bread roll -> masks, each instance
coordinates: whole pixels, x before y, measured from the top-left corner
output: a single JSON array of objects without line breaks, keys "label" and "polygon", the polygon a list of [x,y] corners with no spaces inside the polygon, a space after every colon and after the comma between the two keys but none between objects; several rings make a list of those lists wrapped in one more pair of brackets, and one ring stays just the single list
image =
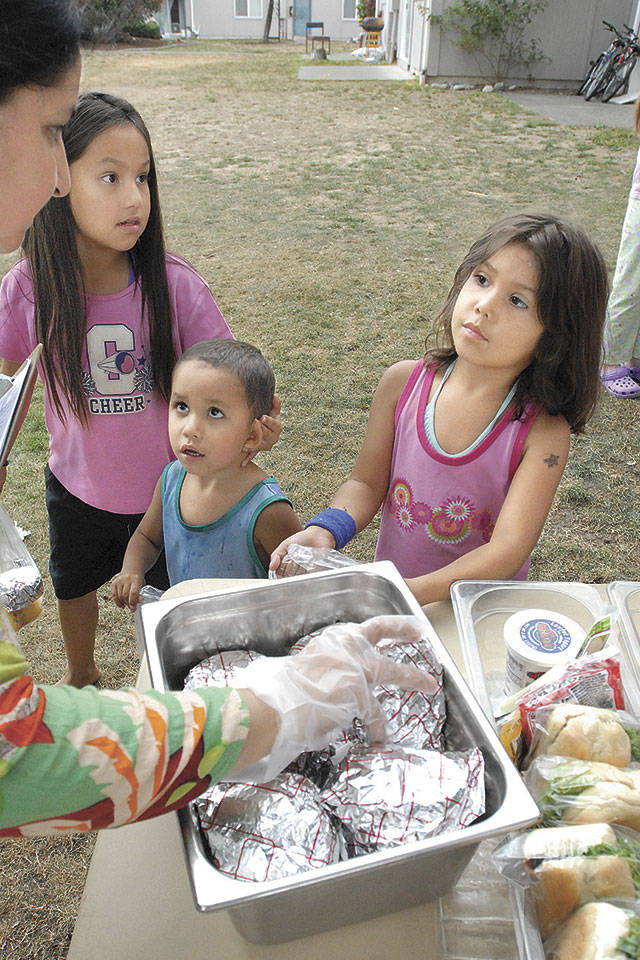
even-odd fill
[{"label": "bread roll", "polygon": [[534,872],[537,882],[533,889],[534,899],[541,936],[545,941],[574,910],[590,901],[612,898],[635,898],[636,893],[629,862],[623,857],[609,854],[595,857],[570,857],[560,860],[545,860]]},{"label": "bread roll", "polygon": [[606,821],[610,823],[616,823],[640,831],[640,791],[634,783],[600,781],[571,798],[564,809],[562,817],[564,824],[582,824]]},{"label": "bread roll", "polygon": [[523,845],[523,855],[526,860],[553,859],[580,855],[590,848],[598,844],[605,843],[615,844],[617,839],[616,834],[611,826],[607,823],[594,823],[581,826],[564,826],[533,829],[527,836]]},{"label": "bread roll", "polygon": [[610,710],[576,704],[559,703],[546,713],[542,721],[545,728],[540,730],[539,740],[534,749],[533,757],[541,755],[551,755],[566,756],[582,760],[590,760],[609,763],[618,767],[627,767],[631,760],[631,745],[630,740],[614,710]]},{"label": "bread roll", "polygon": [[607,903],[589,903],[575,912],[564,925],[554,947],[546,952],[546,960],[629,960],[616,949],[619,940],[629,932],[629,919],[624,910]]}]

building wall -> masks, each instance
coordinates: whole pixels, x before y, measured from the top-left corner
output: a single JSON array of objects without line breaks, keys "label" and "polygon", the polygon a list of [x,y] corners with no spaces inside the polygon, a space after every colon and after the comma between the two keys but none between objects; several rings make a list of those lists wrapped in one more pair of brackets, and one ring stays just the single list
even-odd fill
[{"label": "building wall", "polygon": [[[236,17],[236,0],[193,0],[195,28],[201,38],[249,38],[262,39],[267,9],[268,0],[248,0],[245,4],[249,10],[256,3],[260,16]],[[302,18],[299,14],[295,19],[296,24],[303,23],[307,20],[324,22],[325,33],[333,39],[347,39],[360,35],[360,28],[356,19],[343,17],[344,2],[355,8],[354,0],[307,0]],[[280,0],[280,18],[285,21],[282,26],[282,35],[289,39],[294,38],[294,4],[299,0]],[[270,35],[275,38],[278,34],[276,4]],[[299,34],[304,39],[304,26]]]},{"label": "building wall", "polygon": [[[609,42],[610,35],[601,22],[604,18],[622,29],[624,23],[633,23],[637,0],[550,0],[549,6],[535,18],[528,31],[528,36],[538,38],[543,52],[549,61],[514,69],[509,79],[517,81],[531,79],[542,85],[572,85],[583,78],[588,65]],[[426,4],[420,0],[399,0],[400,6],[399,14],[397,56],[399,64],[415,73],[426,72],[427,76],[448,79],[486,79],[487,75],[471,56],[450,42],[438,28],[428,23],[420,11]],[[452,4],[453,0],[431,0],[429,6],[433,13],[440,13]],[[385,0],[390,5],[394,0]]]}]

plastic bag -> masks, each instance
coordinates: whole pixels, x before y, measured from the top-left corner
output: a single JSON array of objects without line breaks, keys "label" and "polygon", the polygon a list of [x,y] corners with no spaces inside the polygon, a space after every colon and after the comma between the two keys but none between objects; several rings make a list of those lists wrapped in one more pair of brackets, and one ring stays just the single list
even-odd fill
[{"label": "plastic bag", "polygon": [[314,572],[337,569],[358,563],[335,549],[323,548],[316,548],[293,543],[289,547],[277,571],[269,570],[269,579],[279,579],[285,577]]},{"label": "plastic bag", "polygon": [[572,914],[557,932],[545,944],[545,955],[548,960],[580,960],[590,958],[618,958],[626,960],[640,956],[640,904],[627,901],[614,902],[590,902],[581,907]]},{"label": "plastic bag", "polygon": [[14,629],[18,629],[36,618],[42,611],[40,601],[44,588],[42,577],[38,569],[13,522],[2,506],[0,506],[0,604],[7,612]]},{"label": "plastic bag", "polygon": [[542,756],[535,760],[525,775],[525,783],[539,806],[544,826],[591,824],[596,823],[616,823],[640,832],[640,770],[616,767],[608,763],[576,760],[560,757]]},{"label": "plastic bag", "polygon": [[604,651],[588,655],[553,668],[523,692],[514,710],[506,716],[498,720],[498,729],[501,742],[516,764],[521,766],[531,741],[529,718],[533,711],[544,705],[561,702],[580,703],[603,708],[624,710],[625,702],[620,673],[620,652],[612,646]]},{"label": "plastic bag", "polygon": [[560,702],[535,709],[528,719],[531,735],[530,749],[523,764],[524,769],[538,756],[545,755],[565,756],[577,759],[610,763],[617,767],[640,766],[640,721],[630,714],[620,711],[573,703]]},{"label": "plastic bag", "polygon": [[139,604],[153,602],[162,599],[165,591],[150,585],[145,584],[141,589],[139,593],[138,600]]},{"label": "plastic bag", "polygon": [[502,842],[494,850],[494,860],[503,876],[528,890],[532,899],[541,936],[545,940],[559,928],[573,912],[588,902],[616,899],[635,900],[640,893],[640,836],[635,831],[602,822],[574,827],[550,827],[523,832]]}]

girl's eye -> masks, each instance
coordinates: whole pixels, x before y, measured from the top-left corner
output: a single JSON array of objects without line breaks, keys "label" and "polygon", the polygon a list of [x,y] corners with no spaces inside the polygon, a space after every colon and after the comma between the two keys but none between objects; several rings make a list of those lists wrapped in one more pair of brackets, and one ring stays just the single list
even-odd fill
[{"label": "girl's eye", "polygon": [[110,183],[115,183],[117,178],[115,174],[113,173],[109,173],[104,175],[101,179],[105,182]]},{"label": "girl's eye", "polygon": [[224,415],[220,409],[216,407],[212,407],[209,411],[209,414],[212,418],[217,419],[222,418]]},{"label": "girl's eye", "polygon": [[482,286],[485,286],[488,282],[487,276],[479,272],[475,274],[476,281]]},{"label": "girl's eye", "polygon": [[185,402],[181,401],[175,401],[174,406],[175,410],[181,413],[188,412],[188,406]]},{"label": "girl's eye", "polygon": [[512,295],[510,299],[514,306],[524,309],[528,309],[528,304],[524,301],[517,295]]},{"label": "girl's eye", "polygon": [[145,173],[144,174],[140,174],[137,178],[137,182],[143,184],[148,182],[148,175],[149,174]]}]

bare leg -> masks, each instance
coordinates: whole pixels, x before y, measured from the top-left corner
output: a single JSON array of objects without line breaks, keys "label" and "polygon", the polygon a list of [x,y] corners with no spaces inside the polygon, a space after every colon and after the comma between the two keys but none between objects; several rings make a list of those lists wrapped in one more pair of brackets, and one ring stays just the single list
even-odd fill
[{"label": "bare leg", "polygon": [[58,600],[58,611],[68,663],[68,669],[58,683],[80,687],[95,682],[101,676],[94,659],[95,641],[98,622],[98,605],[97,592],[93,591],[81,597],[70,600]]}]

